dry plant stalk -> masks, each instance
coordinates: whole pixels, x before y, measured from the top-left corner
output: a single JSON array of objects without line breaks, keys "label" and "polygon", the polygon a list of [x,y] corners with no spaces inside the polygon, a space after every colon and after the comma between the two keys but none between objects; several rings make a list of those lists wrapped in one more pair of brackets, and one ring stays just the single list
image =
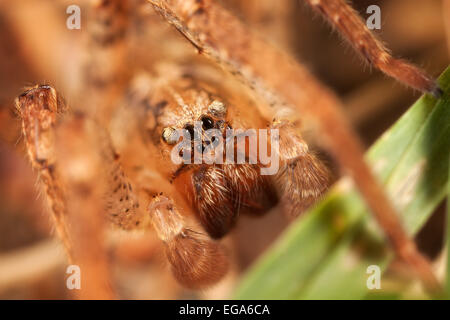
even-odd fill
[{"label": "dry plant stalk", "polygon": [[[286,105],[297,113],[301,112],[315,120],[339,163],[348,170],[372,211],[376,219],[387,235],[397,255],[406,261],[417,273],[426,288],[433,292],[440,291],[440,286],[427,259],[420,254],[411,238],[405,232],[395,210],[364,160],[363,149],[359,140],[341,112],[341,105],[337,98],[327,89],[322,86],[305,68],[288,56],[266,43],[247,29],[241,22],[212,1],[208,0],[149,0],[157,11],[192,43],[200,53],[215,61],[242,81],[265,101],[276,118],[284,117],[278,108]],[[418,68],[392,58],[367,29],[351,8],[342,1],[312,0],[307,2],[319,10],[333,22],[367,59],[384,71],[411,86],[438,95],[440,91],[435,82]]]},{"label": "dry plant stalk", "polygon": [[256,28],[283,49],[288,50],[294,50],[294,38],[291,32],[289,32],[291,25],[291,15],[295,10],[297,5],[295,1],[283,1],[261,0],[248,0],[244,1],[236,0],[229,0],[225,3],[239,10],[237,11],[245,17],[245,21]]},{"label": "dry plant stalk", "polygon": [[[114,299],[115,295],[112,285],[111,269],[109,265],[108,253],[105,243],[105,218],[104,214],[106,202],[103,196],[107,193],[106,179],[110,174],[106,165],[111,151],[105,142],[109,141],[104,131],[92,120],[81,114],[76,114],[63,122],[56,129],[55,154],[61,169],[61,183],[66,189],[66,202],[68,219],[68,227],[73,243],[73,250],[74,260],[82,272],[80,290],[74,290],[79,299]],[[86,144],[90,144],[91,148],[86,148]]]}]

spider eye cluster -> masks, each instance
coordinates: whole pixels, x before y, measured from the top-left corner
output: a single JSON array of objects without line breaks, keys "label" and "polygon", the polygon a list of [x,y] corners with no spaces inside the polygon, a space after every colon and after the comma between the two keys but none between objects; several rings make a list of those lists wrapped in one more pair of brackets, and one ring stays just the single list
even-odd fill
[{"label": "spider eye cluster", "polygon": [[[201,128],[205,131],[216,128],[219,129],[224,129],[227,127],[226,123],[223,119],[215,120],[215,118],[222,118],[226,115],[227,109],[224,103],[215,99],[208,107],[207,114],[203,114],[198,120],[201,122]],[[162,133],[162,137],[163,141],[170,145],[173,145],[177,143],[179,138],[179,134],[176,128],[172,127],[165,127]],[[195,129],[193,123],[186,123],[183,128],[185,130],[189,133],[191,137],[194,137],[194,133]]]}]

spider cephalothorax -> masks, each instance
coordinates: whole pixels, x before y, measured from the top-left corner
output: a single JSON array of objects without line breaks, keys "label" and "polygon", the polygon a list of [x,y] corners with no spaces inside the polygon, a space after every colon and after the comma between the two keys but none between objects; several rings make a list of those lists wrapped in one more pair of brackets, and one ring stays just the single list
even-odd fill
[{"label": "spider cephalothorax", "polygon": [[[248,152],[238,144],[232,129],[260,128],[265,122],[254,109],[254,119],[243,118],[234,103],[226,102],[217,95],[217,91],[200,81],[183,79],[178,85],[162,87],[163,94],[166,104],[157,120],[161,133],[161,146],[166,150],[166,160],[171,162],[171,157],[167,156],[174,151],[180,155],[186,162],[181,163],[173,173],[172,182],[186,197],[193,207],[199,219],[206,230],[212,238],[219,238],[225,235],[235,223],[240,213],[251,213],[256,214],[265,212],[275,204],[277,200],[276,193],[271,184],[270,178],[260,174],[260,163],[237,163],[225,155],[226,148],[232,145],[232,156],[242,152],[248,161]],[[218,162],[206,163],[204,157],[208,154]],[[179,145],[180,132],[184,134],[185,142]],[[197,160],[195,155],[199,155],[201,159]]]}]

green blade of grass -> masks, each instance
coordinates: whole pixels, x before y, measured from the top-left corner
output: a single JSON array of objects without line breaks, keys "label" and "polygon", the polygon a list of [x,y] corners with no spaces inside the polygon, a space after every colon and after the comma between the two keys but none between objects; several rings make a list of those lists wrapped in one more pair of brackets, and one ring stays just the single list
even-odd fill
[{"label": "green blade of grass", "polygon": [[[349,179],[344,178],[332,188],[325,199],[303,217],[291,225],[285,233],[273,246],[251,269],[243,279],[235,295],[239,299],[355,298],[365,298],[369,292],[366,285],[366,270],[369,265],[376,264],[382,270],[386,267],[392,254],[386,245],[383,234],[376,224],[358,193]],[[438,101],[429,96],[424,96],[417,101],[400,120],[382,136],[368,152],[368,159],[400,213],[406,229],[412,234],[417,232],[446,194],[448,174],[450,145],[450,69],[447,69],[440,78],[441,85],[445,92],[443,98]]]},{"label": "green blade of grass", "polygon": [[[450,299],[450,179],[449,179],[447,185],[447,200],[446,207],[447,205],[446,226],[446,245],[447,250],[446,271],[446,289],[447,299]],[[449,176],[450,178],[450,171],[449,172]],[[449,168],[450,170],[450,165],[449,164]],[[450,158],[449,156],[449,160],[450,162]]]}]

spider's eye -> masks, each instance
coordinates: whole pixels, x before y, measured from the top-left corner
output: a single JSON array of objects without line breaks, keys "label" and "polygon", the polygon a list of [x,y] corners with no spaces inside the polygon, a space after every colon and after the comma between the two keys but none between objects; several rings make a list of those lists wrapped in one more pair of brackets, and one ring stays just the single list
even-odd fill
[{"label": "spider's eye", "polygon": [[179,137],[176,129],[172,127],[167,127],[163,129],[162,135],[162,139],[167,143],[170,145],[177,143]]},{"label": "spider's eye", "polygon": [[207,116],[203,116],[201,119],[202,123],[202,127],[204,130],[208,130],[213,128],[214,126],[214,122],[211,118]]},{"label": "spider's eye", "polygon": [[214,100],[208,107],[208,112],[215,116],[220,117],[221,117],[225,116],[226,112],[226,106],[221,102],[217,100]]},{"label": "spider's eye", "polygon": [[186,124],[184,127],[184,129],[188,131],[192,139],[194,136],[194,126],[191,124]]}]

